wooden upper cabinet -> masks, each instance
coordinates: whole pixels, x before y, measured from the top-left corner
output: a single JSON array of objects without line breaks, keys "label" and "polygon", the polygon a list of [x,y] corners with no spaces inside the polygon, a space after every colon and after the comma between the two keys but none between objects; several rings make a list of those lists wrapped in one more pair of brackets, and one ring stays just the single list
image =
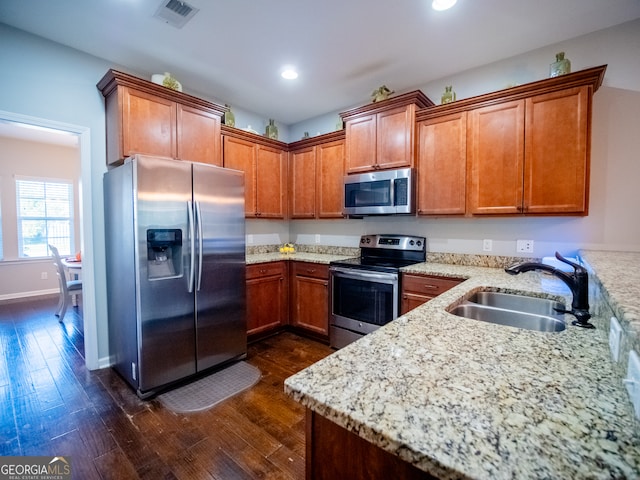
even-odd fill
[{"label": "wooden upper cabinet", "polygon": [[467,155],[466,148],[467,112],[460,112],[419,122],[418,127],[417,192],[417,213],[421,215],[461,215],[466,213],[466,167]]},{"label": "wooden upper cabinet", "polygon": [[469,112],[469,196],[470,214],[586,214],[588,209],[588,162],[589,87],[583,86],[543,94],[520,100],[477,109]]},{"label": "wooden upper cabinet", "polygon": [[286,153],[280,149],[261,145],[257,145],[256,168],[256,216],[263,218],[286,218],[286,205],[285,201],[286,185]]},{"label": "wooden upper cabinet", "polygon": [[117,133],[118,128],[115,122],[107,124],[107,128],[112,127],[117,131],[108,131],[108,134],[114,134],[112,140],[120,141],[107,144],[116,148],[114,163],[136,153],[148,155],[155,155],[176,158],[176,103],[129,87],[122,87],[116,96],[110,97],[107,101],[107,116],[112,111],[122,111],[120,134]]},{"label": "wooden upper cabinet", "polygon": [[401,168],[413,165],[414,149],[415,116],[416,107],[413,103],[404,107],[396,108],[381,112],[377,114],[377,147],[376,151],[377,167],[381,169],[386,169]]},{"label": "wooden upper cabinet", "polygon": [[524,155],[524,101],[520,100],[475,109],[468,112],[467,144],[468,148],[468,190],[469,212],[473,214],[513,214],[522,212],[523,171]]},{"label": "wooden upper cabinet", "polygon": [[221,126],[221,117],[211,112],[179,104],[177,108],[177,152],[180,159],[212,164],[222,167],[220,124]]},{"label": "wooden upper cabinet", "polygon": [[[606,69],[604,65],[422,110],[416,114],[419,135],[418,162],[418,210],[420,214],[433,215],[459,214],[463,212],[460,192],[466,189],[466,215],[588,215],[591,120],[591,104],[593,95],[602,83]],[[466,187],[461,179],[462,159],[466,154]]]},{"label": "wooden upper cabinet", "polygon": [[115,166],[121,164],[124,159],[134,154],[142,154],[166,157],[218,165],[222,162],[221,152],[220,129],[221,117],[225,111],[224,107],[200,99],[115,70],[109,70],[97,85],[105,98],[106,106],[107,166]]},{"label": "wooden upper cabinet", "polygon": [[346,139],[345,148],[345,165],[346,173],[357,173],[381,169],[386,169],[410,167],[414,165],[414,156],[415,118],[417,109],[434,105],[421,91],[415,91],[341,113],[343,119],[345,123]]},{"label": "wooden upper cabinet", "polygon": [[255,184],[256,175],[255,168],[255,144],[250,141],[225,135],[223,137],[223,160],[224,167],[245,172],[244,178],[245,202],[245,217],[252,217],[256,215]]},{"label": "wooden upper cabinet", "polygon": [[286,152],[279,146],[279,142],[263,139],[251,134],[226,127],[222,127],[226,133],[223,136],[223,149],[224,167],[239,170],[245,172],[245,216],[249,218],[257,217],[262,218],[286,218]]},{"label": "wooden upper cabinet", "polygon": [[347,173],[356,173],[374,170],[377,166],[376,144],[376,136],[377,128],[376,115],[365,115],[345,122],[346,137],[348,140],[346,146],[346,167]]},{"label": "wooden upper cabinet", "polygon": [[290,218],[315,218],[316,208],[316,148],[312,146],[290,152],[290,157],[289,166],[291,186],[290,205]]},{"label": "wooden upper cabinet", "polygon": [[290,197],[290,218],[342,218],[344,174],[344,132],[340,131],[292,144],[289,159]]},{"label": "wooden upper cabinet", "polygon": [[341,139],[316,146],[316,177],[317,181],[316,212],[318,218],[343,218],[342,210],[344,203],[344,150],[345,144],[344,139]]},{"label": "wooden upper cabinet", "polygon": [[588,205],[589,164],[588,137],[589,109],[589,87],[583,86],[546,94],[538,95],[526,100],[525,110],[526,118],[525,126],[524,193],[523,209],[525,213],[587,213]]}]

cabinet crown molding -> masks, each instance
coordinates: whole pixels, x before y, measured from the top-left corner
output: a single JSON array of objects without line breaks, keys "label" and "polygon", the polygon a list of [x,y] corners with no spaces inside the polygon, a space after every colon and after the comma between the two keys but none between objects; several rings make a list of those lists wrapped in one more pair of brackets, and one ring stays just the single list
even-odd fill
[{"label": "cabinet crown molding", "polygon": [[548,93],[574,87],[585,86],[591,86],[593,94],[600,87],[603,81],[607,65],[602,65],[559,76],[529,83],[456,101],[442,105],[432,106],[420,110],[415,114],[417,122],[450,113],[456,113],[474,108],[487,106],[493,104],[522,99],[536,95]]},{"label": "cabinet crown molding", "polygon": [[227,107],[181,92],[176,91],[150,81],[110,68],[98,83],[97,87],[105,98],[109,96],[118,86],[123,86],[132,88],[172,101],[188,106],[208,110],[221,116],[228,110]]},{"label": "cabinet crown molding", "polygon": [[414,103],[418,109],[434,106],[434,104],[421,90],[417,90],[388,98],[388,99],[379,102],[371,103],[348,110],[340,113],[340,116],[343,120],[363,114],[369,114],[376,113],[388,110],[392,108],[406,106]]}]

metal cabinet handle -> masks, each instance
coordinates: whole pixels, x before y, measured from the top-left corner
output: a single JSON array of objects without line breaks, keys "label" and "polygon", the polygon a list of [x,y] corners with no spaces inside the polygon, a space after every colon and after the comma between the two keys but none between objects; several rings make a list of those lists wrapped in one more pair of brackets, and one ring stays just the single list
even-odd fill
[{"label": "metal cabinet handle", "polygon": [[424,288],[434,290],[434,289],[438,289],[438,286],[430,284],[426,284],[425,283]]}]

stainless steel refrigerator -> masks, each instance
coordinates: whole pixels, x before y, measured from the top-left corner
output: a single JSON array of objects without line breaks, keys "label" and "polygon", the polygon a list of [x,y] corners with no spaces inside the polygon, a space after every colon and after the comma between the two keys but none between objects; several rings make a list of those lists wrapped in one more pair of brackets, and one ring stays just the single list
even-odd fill
[{"label": "stainless steel refrigerator", "polygon": [[107,172],[104,177],[106,256],[110,354],[114,367],[130,384],[141,398],[148,398],[168,386],[206,370],[246,356],[244,174],[238,171],[202,164],[148,156],[136,155],[122,165]]}]

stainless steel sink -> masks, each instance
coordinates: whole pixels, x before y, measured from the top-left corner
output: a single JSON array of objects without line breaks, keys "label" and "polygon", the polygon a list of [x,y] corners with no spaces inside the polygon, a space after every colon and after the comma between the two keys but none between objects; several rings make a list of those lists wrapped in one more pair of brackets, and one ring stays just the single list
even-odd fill
[{"label": "stainless steel sink", "polygon": [[532,314],[557,316],[559,315],[556,309],[561,310],[565,310],[565,304],[554,300],[515,294],[482,291],[474,294],[467,301],[477,304]]},{"label": "stainless steel sink", "polygon": [[552,300],[528,296],[495,292],[478,292],[449,311],[453,314],[463,317],[486,322],[543,332],[557,332],[565,330],[564,314],[556,312],[555,308],[564,310],[565,304]]}]

